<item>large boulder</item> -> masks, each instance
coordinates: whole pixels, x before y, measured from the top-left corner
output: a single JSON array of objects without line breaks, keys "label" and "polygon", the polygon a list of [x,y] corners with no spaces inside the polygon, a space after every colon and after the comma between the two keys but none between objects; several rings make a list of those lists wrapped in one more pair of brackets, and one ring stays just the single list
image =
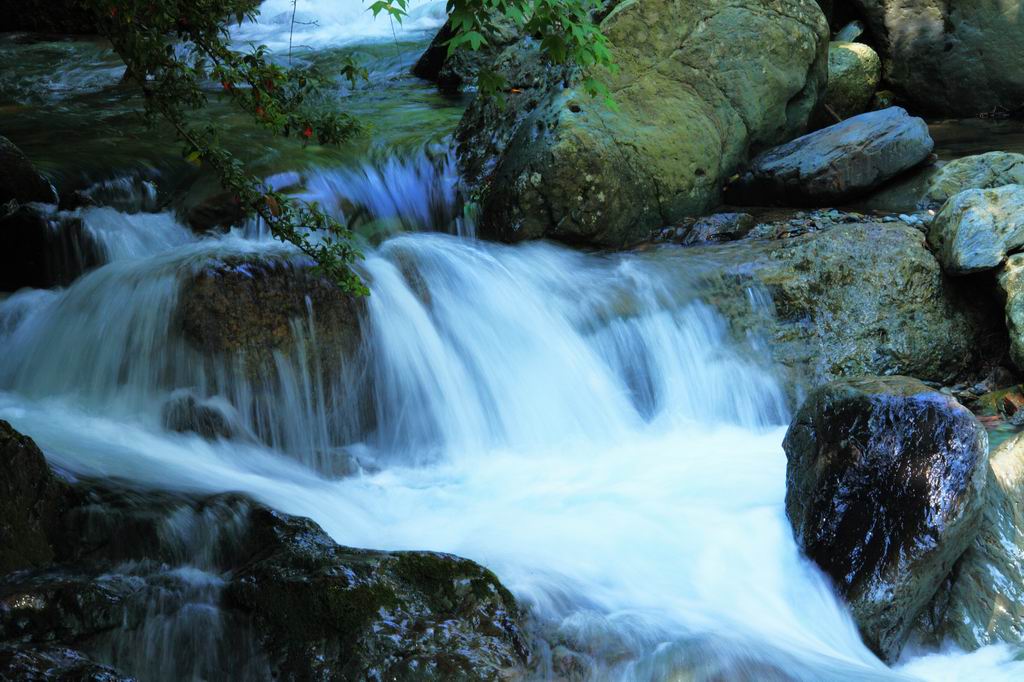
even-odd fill
[{"label": "large boulder", "polygon": [[313,522],[255,508],[246,544],[255,550],[249,562],[235,571],[226,596],[231,607],[250,613],[277,679],[311,679],[494,680],[522,671],[527,661],[526,641],[518,625],[519,612],[514,599],[491,572],[470,561],[449,555],[421,552],[382,552],[339,547]]},{"label": "large boulder", "polygon": [[990,457],[983,516],[977,537],[957,564],[949,588],[936,599],[942,615],[937,634],[942,639],[950,639],[966,651],[997,643],[1024,644],[1024,526],[1021,522],[1024,517],[1024,434],[1017,434],[998,447]]},{"label": "large boulder", "polygon": [[[686,258],[689,253],[708,269],[706,295],[732,323],[739,338],[764,337],[776,364],[789,371],[791,383],[814,386],[838,377],[865,374],[911,374],[930,381],[951,382],[972,371],[985,351],[991,321],[982,315],[977,318],[943,276],[920,231],[899,223],[852,222],[789,238],[766,241],[746,241],[682,251],[673,257],[684,259],[679,270],[692,272],[697,266]],[[767,303],[751,306],[751,292],[760,293]]]},{"label": "large boulder", "polygon": [[32,440],[15,431],[8,422],[0,420],[0,470],[4,471],[0,479],[0,576],[19,569],[44,565],[53,560],[55,554],[52,539],[57,530],[61,516],[68,504],[68,487],[53,475],[42,453]]},{"label": "large boulder", "polygon": [[995,151],[983,154],[963,157],[946,164],[929,182],[926,199],[940,205],[959,193],[969,189],[991,189],[1013,184],[1024,185],[1024,154],[1011,153]]},{"label": "large boulder", "polygon": [[931,154],[934,144],[925,122],[897,106],[859,115],[767,151],[755,158],[746,172],[731,186],[727,197],[729,201],[745,204],[779,204],[805,206],[829,206],[859,197],[879,187],[888,180],[924,162]]},{"label": "large boulder", "polygon": [[881,61],[876,52],[866,44],[855,42],[831,42],[829,49],[829,79],[826,93],[825,102],[830,112],[843,119],[862,113],[867,110],[879,85],[881,74]]},{"label": "large boulder", "polygon": [[914,104],[915,111],[933,115],[969,116],[996,110],[1012,111],[1024,108],[1024,30],[1019,29],[1024,15],[1024,3],[1020,0],[852,0],[860,8],[883,59],[885,78]]},{"label": "large boulder", "polygon": [[[276,352],[288,355],[304,352],[319,355],[328,371],[354,356],[361,342],[360,323],[364,302],[361,298],[344,293],[334,283],[313,273],[311,264],[276,258],[252,257],[233,257],[205,262],[183,285],[179,299],[179,314],[182,331],[192,346],[208,355],[241,358],[250,376],[263,376],[273,371]],[[310,330],[304,323],[310,320],[313,326]]]},{"label": "large boulder", "polygon": [[1010,185],[999,188],[983,190],[977,189],[966,190],[949,199],[936,216],[929,230],[928,239],[945,271],[952,275],[961,275],[993,269],[1002,264],[1009,254],[1024,247],[1024,185]]},{"label": "large boulder", "polygon": [[[801,134],[823,94],[827,77],[828,27],[815,0],[626,0],[600,23],[612,46],[618,71],[580,74],[545,64],[529,39],[504,51],[493,67],[506,78],[512,91],[500,101],[479,98],[469,107],[456,134],[462,173],[479,198],[479,232],[486,237],[509,241],[548,237],[567,242],[619,246],[644,240],[653,228],[705,212],[719,202],[721,185],[751,153]],[[582,81],[592,75],[606,83],[615,106],[587,96]]]},{"label": "large boulder", "polygon": [[813,391],[796,415],[783,443],[788,458],[786,508],[799,548],[827,574],[849,604],[866,644],[886,661],[895,661],[916,619],[938,591],[953,566],[975,538],[981,518],[988,457],[988,435],[974,416],[956,401],[912,379],[902,377],[842,379]]},{"label": "large boulder", "polygon": [[5,137],[0,136],[0,204],[5,204],[13,200],[22,203],[36,202],[54,204],[58,201],[57,193],[51,183],[38,172],[21,150]]}]

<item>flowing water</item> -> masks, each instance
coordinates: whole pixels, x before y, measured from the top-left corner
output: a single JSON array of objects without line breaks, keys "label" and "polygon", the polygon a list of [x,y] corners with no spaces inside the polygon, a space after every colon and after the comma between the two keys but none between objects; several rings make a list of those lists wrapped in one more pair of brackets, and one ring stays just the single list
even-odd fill
[{"label": "flowing water", "polygon": [[[153,494],[241,492],[284,512],[312,517],[341,544],[382,549],[430,549],[464,555],[492,568],[527,608],[540,680],[570,669],[593,679],[1020,680],[1024,666],[1009,647],[910,654],[892,670],[865,649],[848,614],[820,574],[799,555],[784,513],[785,457],[780,445],[790,410],[785,387],[754,340],[733,338],[728,323],[701,294],[701,261],[683,255],[667,261],[656,254],[591,255],[544,243],[513,247],[477,242],[459,218],[450,158],[425,144],[445,135],[454,119],[446,114],[422,131],[420,147],[397,156],[377,152],[362,163],[306,162],[278,181],[295,185],[373,238],[361,270],[371,288],[359,361],[332,375],[323,356],[277,357],[271,382],[250,380],[233,357],[209,359],[190,346],[176,323],[184,283],[209,260],[238,256],[293,256],[253,225],[225,235],[196,237],[160,207],[133,166],[92,185],[113,207],[78,210],[105,263],[62,289],[20,291],[0,302],[0,415],[37,441],[53,464],[71,476],[113,478]],[[138,608],[147,626],[116,633],[89,652],[147,680],[257,678],[265,674],[255,655],[244,670],[224,665],[242,650],[216,608],[221,581],[208,554],[212,535],[231,525],[229,509],[204,516],[182,509],[169,515],[165,530],[177,558],[167,566],[122,566],[123,573],[150,584]],[[303,4],[296,40],[316,48],[387,38],[392,27],[371,23],[354,0]],[[185,394],[224,411],[238,436],[210,441],[164,428],[166,401]],[[240,28],[237,37],[285,45],[291,2],[267,0],[264,24]],[[420,3],[403,32],[437,27],[440,3]],[[326,396],[343,394],[372,418],[333,406]],[[294,322],[298,336],[315,334],[315,309]],[[421,103],[419,87],[400,80],[388,87]],[[336,476],[342,457],[358,462],[355,475]],[[750,305],[765,306],[764,292],[750,291]]]}]

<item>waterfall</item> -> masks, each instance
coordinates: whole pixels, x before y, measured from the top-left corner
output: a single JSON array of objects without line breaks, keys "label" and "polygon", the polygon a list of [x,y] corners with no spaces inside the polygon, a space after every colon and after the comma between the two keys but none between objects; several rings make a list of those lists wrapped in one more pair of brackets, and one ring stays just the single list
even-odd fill
[{"label": "waterfall", "polygon": [[[192,496],[238,493],[281,511],[314,519],[340,544],[387,550],[437,550],[472,558],[494,571],[522,604],[533,650],[532,677],[607,680],[1015,680],[1024,672],[1011,647],[909,654],[894,668],[885,667],[862,643],[850,615],[822,575],[798,553],[784,509],[786,459],[780,444],[793,404],[764,339],[737,335],[706,288],[713,265],[701,251],[587,253],[544,242],[511,246],[477,241],[456,196],[454,159],[430,148],[399,156],[374,152],[364,163],[289,172],[267,182],[296,190],[367,236],[360,272],[372,292],[358,313],[359,345],[341,357],[321,341],[327,311],[310,296],[275,333],[293,339],[296,353],[275,348],[260,373],[251,373],[245,353],[202,348],[182,323],[192,281],[215,265],[258,279],[257,263],[273,263],[284,278],[305,276],[303,258],[253,224],[226,234],[196,235],[157,205],[152,176],[114,174],[85,193],[104,205],[48,214],[56,231],[73,222],[96,252],[51,290],[22,290],[0,298],[0,419],[36,440],[55,469],[73,479],[114,482],[139,493],[138,512],[156,520],[156,558],[129,550],[101,577],[103,587],[133,586],[119,622],[89,646],[88,655],[145,680],[268,679],[252,633],[220,609],[225,565],[212,550],[241,532],[238,496],[199,506]],[[444,2],[416,1],[402,26],[372,19],[363,0],[298,0],[293,43],[304,50],[424,37],[443,21]],[[234,29],[235,43],[268,42],[276,51],[288,47],[293,5],[290,0],[265,0],[260,20]],[[768,290],[734,292],[762,316],[774,314]],[[116,77],[106,57],[99,62],[106,83]]]}]

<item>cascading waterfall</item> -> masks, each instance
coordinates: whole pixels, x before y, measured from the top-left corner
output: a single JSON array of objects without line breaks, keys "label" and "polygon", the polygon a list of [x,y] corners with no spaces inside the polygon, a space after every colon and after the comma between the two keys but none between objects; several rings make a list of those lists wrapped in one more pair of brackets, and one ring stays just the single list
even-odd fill
[{"label": "cascading waterfall", "polygon": [[[493,568],[529,609],[537,643],[537,677],[571,669],[601,679],[664,679],[695,670],[699,679],[898,679],[863,647],[851,621],[822,578],[798,556],[782,507],[785,461],[779,445],[787,413],[785,394],[770,369],[744,344],[731,339],[726,322],[701,298],[699,262],[667,266],[656,254],[590,255],[547,244],[508,247],[432,233],[398,235],[370,252],[363,268],[372,290],[365,319],[368,380],[361,396],[377,412],[373,428],[341,440],[301,379],[318,368],[277,362],[278,382],[269,395],[240,377],[225,357],[215,372],[175,328],[180,284],[211,258],[238,256],[288,257],[287,248],[251,233],[191,239],[183,246],[122,253],[64,290],[20,292],[1,303],[0,417],[37,439],[55,465],[80,476],[113,477],[164,490],[210,493],[238,490],[283,511],[313,517],[341,543],[387,549],[434,549],[465,555]],[[212,658],[192,672],[135,655],[185,641],[215,658],[223,643],[195,641],[196,628],[220,641],[214,608],[217,578],[198,557],[173,567],[170,592],[158,590],[144,606],[156,624],[114,640],[95,654],[152,678],[201,677],[217,667]],[[252,437],[206,441],[195,435],[167,432],[160,420],[162,405],[182,388],[232,405]],[[953,671],[950,660],[1007,675],[1009,653],[996,647],[966,657],[953,655],[912,660],[905,672]],[[356,476],[327,475],[311,452],[346,447],[367,467]],[[252,421],[254,401],[273,399],[277,432]],[[321,434],[319,443],[302,443],[298,434]],[[759,305],[763,292],[750,292],[751,305]]]},{"label": "cascading waterfall", "polygon": [[[361,271],[370,287],[358,356],[337,364],[317,353],[275,354],[269,376],[248,376],[242,357],[209,354],[193,346],[181,329],[182,296],[188,281],[210,263],[252,258],[302,263],[254,225],[222,235],[195,236],[170,213],[157,213],[150,187],[134,176],[95,186],[94,193],[107,206],[61,213],[81,222],[103,263],[62,289],[20,291],[0,301],[0,417],[37,441],[55,467],[73,477],[117,480],[142,489],[159,517],[160,561],[124,560],[105,579],[142,586],[125,606],[124,622],[87,653],[145,680],[262,679],[269,676],[245,628],[227,621],[216,605],[225,580],[215,548],[239,533],[240,512],[228,503],[199,511],[175,494],[240,492],[283,512],[311,517],[341,544],[382,549],[430,549],[467,556],[493,569],[527,609],[538,680],[569,673],[595,680],[1014,680],[1024,673],[1009,646],[912,656],[890,670],[865,648],[848,613],[819,572],[799,555],[783,510],[786,459],[780,445],[792,402],[760,339],[734,338],[727,321],[704,295],[701,260],[679,251],[669,263],[657,253],[587,254],[543,242],[513,247],[475,241],[459,217],[452,160],[426,151],[403,157],[380,157],[360,166],[281,175],[278,185],[295,183],[342,220],[377,225]],[[372,20],[362,1],[299,1],[292,43],[303,48],[405,38],[441,24],[444,2],[418,2],[401,28]],[[182,397],[219,412],[231,427],[232,436],[207,438],[168,429],[167,406]],[[234,38],[288,46],[293,2],[267,0],[260,23],[237,28]],[[312,305],[291,321],[293,336],[315,350],[318,308]],[[768,315],[770,296],[752,288],[748,303]]]}]

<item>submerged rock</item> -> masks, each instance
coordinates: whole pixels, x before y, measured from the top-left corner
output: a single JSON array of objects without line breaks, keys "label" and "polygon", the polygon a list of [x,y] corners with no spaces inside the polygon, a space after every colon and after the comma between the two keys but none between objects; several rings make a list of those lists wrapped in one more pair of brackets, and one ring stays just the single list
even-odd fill
[{"label": "submerged rock", "polygon": [[0,420],[0,494],[0,575],[21,569],[48,564],[55,556],[52,538],[68,503],[68,487],[53,475],[42,453],[32,440],[15,431],[8,422]]},{"label": "submerged rock", "polygon": [[928,239],[945,271],[953,275],[962,275],[996,268],[1004,262],[1008,254],[1024,248],[1024,185],[1009,185],[1001,188],[983,190],[977,189],[966,190],[949,199],[936,216],[929,231]]},{"label": "submerged rock", "polygon": [[829,79],[824,103],[842,120],[861,113],[868,109],[879,83],[881,76],[881,62],[876,52],[866,44],[854,42],[831,42],[829,49]]},{"label": "submerged rock", "polygon": [[1024,12],[1024,2],[1017,0],[982,2],[975,0],[852,0],[860,10],[881,53],[886,79],[914,104],[914,110],[933,115],[971,116],[996,110],[1012,111],[1024,107],[1024,30],[1020,30],[1020,19]]},{"label": "submerged rock", "polygon": [[335,284],[312,273],[310,265],[278,259],[238,257],[207,262],[183,287],[180,296],[180,319],[185,336],[194,347],[208,354],[242,358],[248,372],[255,377],[272,371],[275,353],[291,354],[300,353],[317,354],[329,370],[354,357],[361,341],[360,320],[364,303],[362,299],[342,292]]},{"label": "submerged rock", "polygon": [[504,104],[480,97],[468,109],[457,132],[461,171],[480,196],[479,234],[509,242],[545,237],[573,243],[619,246],[643,241],[653,229],[705,212],[719,202],[721,184],[750,153],[801,134],[823,94],[827,76],[828,28],[814,0],[784,0],[768,5],[750,0],[722,3],[715,0],[636,0],[620,4],[600,23],[613,48],[618,73],[592,73],[606,83],[618,107],[613,108],[586,95],[579,74],[545,64],[528,42],[507,49],[494,64],[514,91],[506,95]]},{"label": "submerged rock", "polygon": [[959,193],[969,189],[991,189],[1013,184],[1024,185],[1024,154],[995,152],[964,157],[947,163],[929,182],[926,198],[930,201],[941,204]]},{"label": "submerged rock", "polygon": [[278,677],[285,679],[313,679],[494,680],[523,670],[527,659],[526,641],[518,626],[518,609],[513,598],[491,572],[471,561],[444,554],[421,552],[382,552],[339,547],[313,522],[258,508],[253,513],[248,545],[254,550],[250,561],[236,571],[226,594],[230,605],[251,614]]},{"label": "submerged rock", "polygon": [[788,458],[786,508],[800,549],[828,575],[848,602],[866,644],[886,661],[896,660],[916,618],[933,598],[954,565],[975,538],[982,513],[988,454],[988,435],[973,415],[956,401],[912,379],[901,377],[867,377],[836,381],[813,392],[796,415],[783,443]]},{"label": "submerged rock", "polygon": [[968,651],[992,644],[1003,643],[1024,644],[1024,500],[1024,434],[1018,434],[993,451],[990,458],[983,515],[977,537],[957,564],[946,594],[940,596],[943,615],[937,634],[941,639],[949,639]]},{"label": "submerged rock", "polygon": [[13,201],[20,203],[40,202],[38,203],[56,204],[58,200],[57,193],[52,184],[41,175],[18,147],[5,137],[0,136],[0,205]]},{"label": "submerged rock", "polygon": [[749,168],[729,189],[727,200],[744,204],[826,206],[854,199],[880,187],[886,181],[924,162],[930,155],[934,146],[925,122],[897,106],[888,109],[862,114],[766,151],[752,161]]},{"label": "submerged rock", "polygon": [[[902,223],[850,222],[787,238],[697,248],[696,252],[708,263],[707,297],[732,323],[739,337],[764,337],[776,363],[790,371],[790,383],[814,386],[838,377],[865,374],[910,374],[932,381],[949,382],[973,368],[986,352],[990,319],[972,314],[975,306],[967,305],[945,279],[921,232]],[[762,292],[767,300],[752,306]],[[780,228],[793,229],[787,222]]]},{"label": "submerged rock", "polygon": [[224,439],[230,439],[236,435],[236,431],[223,409],[208,402],[200,402],[192,394],[174,397],[163,407],[162,414],[164,424],[169,430],[181,433],[194,433],[209,440]]}]

